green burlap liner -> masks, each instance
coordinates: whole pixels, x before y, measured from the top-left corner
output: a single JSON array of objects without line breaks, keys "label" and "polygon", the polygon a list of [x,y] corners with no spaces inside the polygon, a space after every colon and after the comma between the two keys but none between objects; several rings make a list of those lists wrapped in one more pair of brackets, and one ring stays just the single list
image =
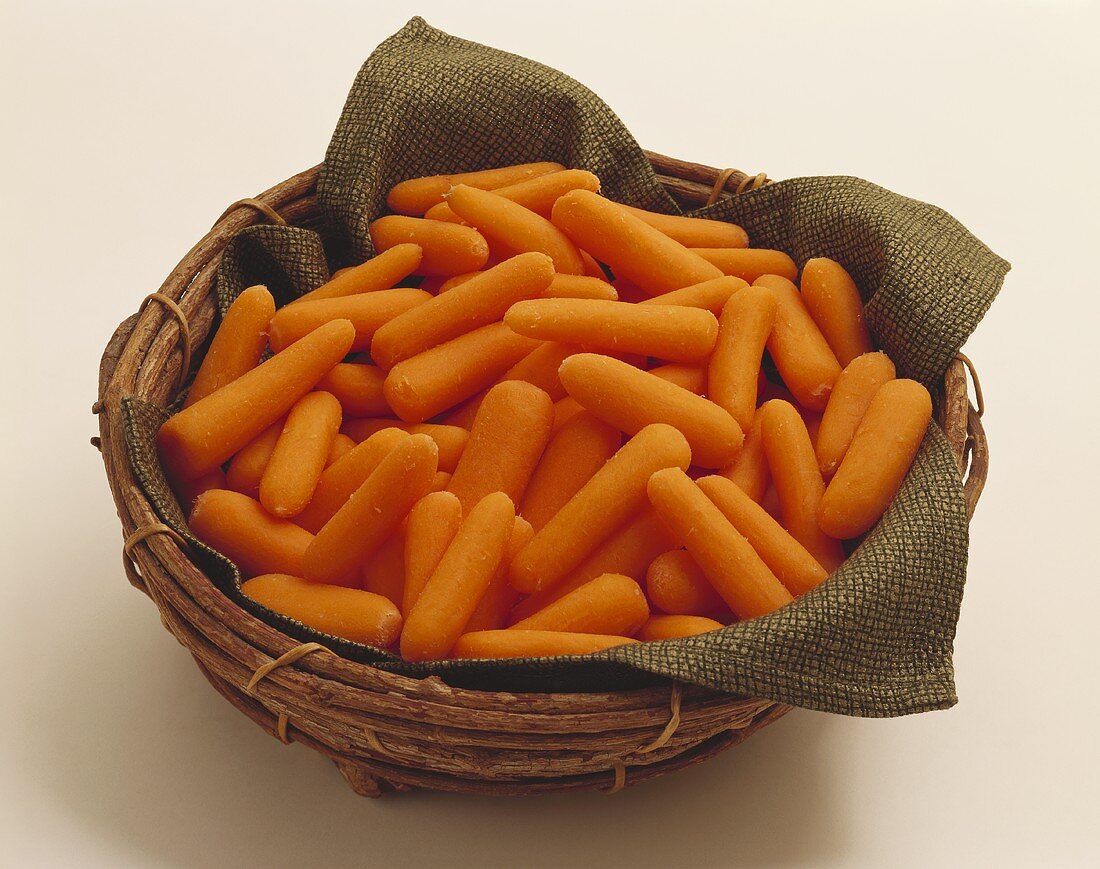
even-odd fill
[{"label": "green burlap liner", "polygon": [[[951,655],[966,569],[967,519],[957,469],[942,431],[933,423],[896,500],[843,566],[821,586],[776,613],[701,636],[621,647],[590,656],[491,662],[451,661],[412,665],[380,650],[324,635],[264,608],[239,593],[240,576],[232,563],[193,538],[161,472],[153,443],[165,410],[131,398],[123,404],[127,444],[136,477],[162,520],[192,542],[197,563],[220,589],[249,611],[301,641],[318,641],[351,659],[408,675],[438,674],[457,686],[506,690],[599,690],[632,687],[665,677],[820,710],[862,716],[892,716],[948,707],[956,702]],[[356,80],[326,156],[317,191],[326,220],[325,243],[311,230],[272,226],[252,227],[238,235],[224,253],[217,282],[221,310],[246,286],[260,281],[274,287],[281,302],[326,280],[329,264],[355,262],[372,256],[366,226],[383,211],[385,194],[394,182],[411,176],[549,159],[596,172],[610,198],[674,214],[680,210],[660,185],[642,151],[610,109],[588,90],[562,74],[531,61],[449,36],[416,19],[372,53]],[[875,335],[903,372],[936,390],[943,371],[998,292],[1008,266],[945,212],[855,178],[793,178],[693,212],[747,227],[755,245],[786,249],[800,263],[813,256],[830,256],[847,265],[861,288]]]}]

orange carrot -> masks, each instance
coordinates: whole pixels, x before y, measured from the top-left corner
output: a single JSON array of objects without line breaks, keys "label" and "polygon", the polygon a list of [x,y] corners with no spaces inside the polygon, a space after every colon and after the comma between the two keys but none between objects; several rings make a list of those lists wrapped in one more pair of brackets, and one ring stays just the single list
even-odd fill
[{"label": "orange carrot", "polygon": [[269,340],[272,350],[278,353],[322,325],[333,320],[344,319],[351,321],[355,329],[355,338],[350,349],[355,352],[369,349],[375,332],[386,323],[401,314],[432,299],[430,294],[416,288],[397,288],[335,298],[301,302],[281,308],[271,320]]},{"label": "orange carrot", "polygon": [[555,435],[578,414],[585,412],[585,409],[574,399],[568,395],[554,403],[554,416],[551,431],[551,436]]},{"label": "orange carrot", "polygon": [[776,300],[766,287],[748,287],[729,300],[721,313],[718,340],[708,368],[708,398],[726,410],[744,430],[750,426],[756,409],[758,379],[761,371],[761,359],[776,317]]},{"label": "orange carrot", "polygon": [[707,369],[704,365],[688,363],[668,363],[648,370],[650,374],[689,391],[697,395],[703,395],[707,388]]},{"label": "orange carrot", "polygon": [[426,495],[417,502],[409,512],[406,527],[404,554],[404,566],[405,580],[401,609],[402,615],[408,615],[442,556],[451,542],[461,522],[462,516],[462,505],[454,494],[444,491],[436,491]]},{"label": "orange carrot", "polygon": [[469,509],[486,495],[496,491],[504,492],[513,503],[519,503],[548,440],[553,416],[552,403],[546,393],[532,385],[521,381],[506,381],[491,388],[479,409],[470,431],[469,441],[450,480],[449,490],[458,496],[465,511]]},{"label": "orange carrot", "polygon": [[509,613],[521,596],[508,582],[508,568],[516,553],[531,541],[534,535],[534,531],[530,523],[517,515],[506,547],[504,556],[485,593],[464,628],[464,632],[501,629],[506,626]]},{"label": "orange carrot", "polygon": [[172,487],[181,508],[185,514],[191,510],[198,497],[204,492],[214,489],[229,489],[225,474],[219,467],[215,469],[191,481],[172,481]]},{"label": "orange carrot", "polygon": [[359,643],[384,648],[391,645],[398,637],[401,627],[401,616],[392,603],[383,597],[363,590],[310,583],[293,576],[281,574],[266,574],[249,580],[241,585],[241,592],[271,610],[289,617],[321,632]]},{"label": "orange carrot", "polygon": [[548,630],[579,633],[590,633],[629,636],[636,632],[649,616],[649,608],[643,590],[633,579],[619,574],[604,574],[562,597],[545,608],[512,626],[512,630]]},{"label": "orange carrot", "polygon": [[741,450],[731,464],[721,470],[721,474],[735,483],[753,500],[760,503],[771,481],[771,474],[764,449],[761,429],[763,417],[759,408],[754,413],[752,423],[748,429]]},{"label": "orange carrot", "polygon": [[821,529],[832,537],[848,539],[870,530],[892,502],[922,442],[931,418],[932,406],[928,389],[914,380],[900,379],[884,383],[875,394],[836,473],[821,500],[818,516]]},{"label": "orange carrot", "polygon": [[412,435],[396,445],[351,497],[319,531],[303,557],[303,577],[312,581],[331,581],[360,565],[376,551],[394,531],[417,500],[429,492],[437,467],[438,449],[434,441],[426,435]]},{"label": "orange carrot", "polygon": [[[618,296],[614,287],[605,281],[594,277],[565,274],[554,274],[549,286],[539,295],[544,298],[569,298],[617,300]],[[439,293],[445,293],[484,273],[484,271],[468,273],[450,278],[439,287]]]},{"label": "orange carrot", "polygon": [[[586,189],[597,193],[600,188],[600,182],[597,176],[584,170],[571,169],[564,170],[545,174],[502,187],[492,189],[493,193],[518,204],[547,219],[551,217],[552,207],[559,197],[575,189]],[[424,216],[430,219],[451,220],[463,220],[444,202],[431,208]]]},{"label": "orange carrot", "polygon": [[280,418],[239,451],[232,459],[226,474],[226,488],[258,500],[260,483],[285,422],[285,418]]},{"label": "orange carrot", "polygon": [[325,462],[325,469],[334,464],[350,452],[357,445],[355,441],[346,435],[337,433],[333,440],[332,444]]},{"label": "orange carrot", "polygon": [[317,383],[317,389],[332,393],[340,403],[345,417],[383,416],[391,412],[383,394],[383,387],[385,372],[375,366],[359,363],[339,363]]},{"label": "orange carrot", "polygon": [[820,470],[826,482],[831,479],[849,447],[856,430],[874,395],[882,385],[896,377],[895,366],[885,353],[871,352],[857,357],[848,364],[836,381],[814,442]]},{"label": "orange carrot", "polygon": [[739,278],[731,276],[723,276],[642,300],[638,304],[651,305],[671,305],[702,308],[710,311],[717,317],[728,300],[742,289],[748,286],[747,282]]},{"label": "orange carrot", "polygon": [[388,370],[397,363],[477,328],[499,321],[514,302],[538,297],[549,286],[554,275],[553,262],[542,253],[524,253],[476,275],[473,279],[420,305],[407,310],[379,328],[371,344],[371,355],[377,365]]},{"label": "orange carrot", "polygon": [[668,425],[654,424],[643,429],[626,443],[558,512],[517,556],[511,566],[511,582],[520,591],[530,593],[552,586],[580,564],[596,547],[642,508],[646,499],[646,481],[655,470],[671,467],[686,468],[690,462],[690,448],[682,434]]},{"label": "orange carrot", "polygon": [[575,244],[609,266],[616,277],[623,277],[652,296],[722,276],[721,271],[684,246],[620,206],[590,191],[575,190],[557,199],[552,211],[552,220]]},{"label": "orange carrot", "polygon": [[765,275],[777,275],[793,281],[797,276],[798,270],[793,260],[783,251],[763,249],[702,248],[693,248],[692,252],[717,268],[724,274],[738,277],[750,283]]},{"label": "orange carrot", "polygon": [[439,449],[438,467],[442,470],[452,472],[456,467],[469,439],[469,432],[456,426],[425,423],[410,424],[388,419],[358,419],[346,421],[343,427],[344,432],[357,441],[363,441],[382,429],[396,428],[411,434],[426,434],[435,441]]},{"label": "orange carrot", "polygon": [[646,590],[651,603],[666,614],[697,616],[716,613],[724,609],[724,602],[714,589],[690,554],[684,550],[676,549],[664,552],[651,562],[646,572]]},{"label": "orange carrot", "polygon": [[340,403],[330,393],[314,391],[306,394],[291,408],[267,465],[259,487],[260,500],[267,511],[278,518],[290,518],[302,512],[309,502],[324,469],[333,441],[339,430],[341,419]]},{"label": "orange carrot", "polygon": [[722,408],[683,388],[611,357],[584,353],[571,356],[561,364],[559,375],[570,395],[595,416],[629,434],[634,434],[651,423],[666,423],[682,433],[690,445],[693,463],[706,467],[723,467],[733,460],[743,441],[743,433],[735,420]]},{"label": "orange carrot", "polygon": [[158,432],[157,442],[163,464],[176,478],[193,479],[218,467],[286,413],[294,403],[313,387],[348,351],[354,338],[354,327],[346,319],[324,325],[284,351],[168,419]]},{"label": "orange carrot", "polygon": [[460,636],[453,649],[453,657],[465,659],[499,659],[591,654],[616,646],[631,644],[638,641],[626,637],[546,631],[537,631],[508,629],[504,630],[470,632]]},{"label": "orange carrot", "polygon": [[773,328],[767,342],[767,347],[784,383],[801,405],[816,411],[824,411],[832,388],[841,371],[840,365],[806,308],[796,287],[785,278],[768,275],[757,280],[757,285],[766,287],[776,299],[776,313]]},{"label": "orange carrot", "polygon": [[839,263],[827,258],[813,258],[804,264],[801,282],[802,299],[841,365],[846,366],[858,356],[873,351],[874,347],[863,314],[863,303],[857,287],[848,273]]},{"label": "orange carrot", "polygon": [[455,536],[432,573],[407,618],[401,637],[401,655],[408,660],[418,661],[443,658],[450,652],[486,591],[503,558],[514,523],[514,508],[507,495],[495,491],[477,503],[464,518]]},{"label": "orange carrot", "polygon": [[648,211],[625,205],[621,207],[671,238],[689,248],[746,248],[748,244],[748,236],[743,228],[735,224],[717,220],[671,215]]},{"label": "orange carrot", "polygon": [[422,258],[417,270],[419,274],[429,276],[450,276],[481,269],[488,262],[490,251],[485,238],[473,228],[464,225],[397,215],[388,215],[372,221],[369,228],[370,239],[376,251],[384,252],[402,243],[417,244],[422,250]]},{"label": "orange carrot", "polygon": [[644,306],[612,301],[577,299],[539,299],[519,302],[512,306],[505,316],[505,324],[517,333],[533,338],[585,345],[589,349],[654,356],[667,361],[693,361],[709,355],[717,338],[718,325],[715,316],[706,310],[675,306]]},{"label": "orange carrot", "polygon": [[335,298],[392,288],[399,282],[417,270],[422,258],[422,250],[417,244],[397,244],[359,265],[340,270],[326,283],[294,300],[289,304]]},{"label": "orange carrot", "polygon": [[732,611],[740,618],[747,619],[772,612],[793,600],[789,593],[744,538],[738,533],[721,512],[681,469],[670,468],[653,473],[647,487],[650,500],[677,540],[685,546],[708,580]]},{"label": "orange carrot", "polygon": [[444,196],[454,184],[464,184],[482,189],[492,189],[514,184],[553,172],[562,171],[565,167],[558,163],[548,162],[537,162],[484,170],[420,177],[402,181],[392,188],[387,198],[387,204],[391,210],[399,214],[420,215],[436,204],[443,202]]},{"label": "orange carrot", "polygon": [[405,548],[405,533],[400,527],[382,543],[372,556],[365,561],[360,571],[361,587],[365,590],[383,596],[399,608],[402,604],[405,582],[404,552]]},{"label": "orange carrot", "polygon": [[723,624],[713,619],[700,616],[688,615],[656,615],[647,620],[638,633],[638,638],[644,642],[672,639],[698,635],[722,628]]},{"label": "orange carrot", "polygon": [[798,412],[789,402],[774,399],[762,406],[761,436],[779,501],[784,527],[803,546],[808,550],[827,572],[832,573],[845,559],[839,542],[828,537],[818,526],[818,510],[825,488],[806,426]]},{"label": "orange carrot", "polygon": [[438,471],[433,479],[431,491],[436,492],[445,491],[449,484],[452,475],[445,471]]},{"label": "orange carrot", "polygon": [[534,350],[514,365],[502,376],[501,381],[522,381],[537,387],[547,393],[554,402],[567,395],[557,372],[563,361],[577,351],[576,346],[557,342],[546,342]]},{"label": "orange carrot", "polygon": [[267,342],[268,325],[275,312],[274,300],[266,288],[258,285],[244,290],[229,307],[216,331],[201,365],[195,376],[183,405],[186,408],[257,366]]}]

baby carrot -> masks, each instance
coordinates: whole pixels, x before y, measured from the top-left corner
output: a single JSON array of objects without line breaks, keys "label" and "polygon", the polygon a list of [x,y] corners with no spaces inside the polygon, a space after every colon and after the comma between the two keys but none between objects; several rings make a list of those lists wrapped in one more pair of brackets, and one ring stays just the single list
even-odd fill
[{"label": "baby carrot", "polygon": [[438,449],[434,441],[426,435],[412,435],[396,445],[351,497],[319,531],[303,557],[303,577],[312,581],[328,582],[356,568],[372,555],[395,530],[416,501],[429,492],[437,467]]},{"label": "baby carrot", "polygon": [[390,370],[383,389],[388,402],[400,418],[409,422],[422,422],[472,396],[494,382],[513,365],[537,347],[539,342],[515,333],[505,323],[495,323],[465,334],[399,363]]},{"label": "baby carrot", "polygon": [[819,563],[827,572],[832,573],[845,559],[839,542],[826,535],[818,525],[818,510],[825,487],[805,424],[794,406],[782,400],[771,400],[761,407],[761,432],[764,449],[780,504],[783,526]]},{"label": "baby carrot", "polygon": [[418,269],[422,258],[422,250],[417,244],[405,243],[396,245],[361,264],[340,270],[332,276],[330,280],[316,289],[293,300],[290,304],[341,297],[391,288]]},{"label": "baby carrot", "polygon": [[588,190],[575,190],[557,199],[552,211],[552,222],[578,246],[608,265],[615,276],[625,278],[652,296],[722,276],[720,269],[617,204]]},{"label": "baby carrot", "polygon": [[368,350],[375,332],[386,323],[401,314],[434,298],[429,294],[417,288],[398,288],[316,301],[305,301],[282,307],[271,320],[269,342],[276,354],[324,324],[337,319],[349,319],[355,328],[355,338],[350,349],[354,352]]},{"label": "baby carrot", "polygon": [[357,445],[355,441],[346,435],[342,434],[338,432],[334,438],[332,444],[325,462],[325,469],[334,464],[350,452]]},{"label": "baby carrot", "polygon": [[648,370],[650,374],[689,391],[697,395],[703,395],[707,388],[707,367],[701,364],[683,363],[668,363]]},{"label": "baby carrot", "polygon": [[438,491],[427,494],[417,502],[409,512],[406,524],[404,559],[405,581],[401,611],[404,616],[408,615],[446,549],[450,544],[461,522],[463,509],[458,499],[452,492]]},{"label": "baby carrot", "polygon": [[501,381],[522,381],[535,386],[547,393],[554,402],[566,396],[566,391],[559,378],[558,370],[565,359],[577,352],[576,346],[557,342],[545,342],[514,365],[502,376]]},{"label": "baby carrot", "polygon": [[638,641],[627,637],[547,631],[517,630],[508,629],[504,630],[470,632],[460,636],[453,649],[453,657],[467,659],[499,659],[591,654],[616,646],[631,644]]},{"label": "baby carrot", "polygon": [[776,250],[754,248],[750,249],[718,248],[692,248],[694,253],[718,269],[721,273],[738,277],[750,283],[765,275],[777,275],[793,281],[797,277],[798,271],[796,264],[786,253]]},{"label": "baby carrot", "polygon": [[359,363],[339,363],[319,381],[316,388],[330,393],[337,398],[346,417],[382,416],[391,413],[383,392],[385,372],[376,366]]},{"label": "baby carrot", "polygon": [[818,516],[821,529],[832,537],[848,539],[868,531],[883,514],[895,496],[924,438],[932,413],[931,399],[927,389],[915,380],[900,379],[884,383],[875,394],[836,473],[821,500]]},{"label": "baby carrot", "polygon": [[324,633],[359,643],[384,648],[391,645],[399,635],[401,627],[401,615],[390,601],[376,594],[356,589],[310,583],[297,577],[281,574],[266,574],[249,580],[241,585],[242,593],[270,609]]},{"label": "baby carrot", "polygon": [[168,419],[158,431],[157,442],[162,461],[172,475],[185,479],[198,477],[222,464],[288,411],[292,405],[315,385],[348,351],[354,339],[354,327],[345,319],[324,325],[272,358]]},{"label": "baby carrot", "polygon": [[278,518],[290,518],[302,512],[310,500],[323,471],[334,439],[339,430],[341,419],[340,403],[330,393],[314,391],[306,394],[291,408],[264,472],[259,489],[260,500],[267,511]]},{"label": "baby carrot", "polygon": [[342,431],[357,441],[363,441],[382,429],[396,428],[411,434],[426,434],[435,441],[439,449],[438,467],[445,471],[454,471],[469,439],[469,432],[457,426],[426,423],[417,423],[411,424],[389,419],[357,419],[345,421]]},{"label": "baby carrot", "polygon": [[195,376],[183,405],[186,408],[257,366],[267,342],[268,325],[275,312],[274,300],[266,288],[258,285],[244,290],[231,304],[216,331],[201,365]]},{"label": "baby carrot", "polygon": [[537,533],[534,539],[516,556],[511,566],[511,582],[520,592],[531,593],[552,586],[577,566],[604,540],[642,508],[646,499],[646,480],[657,470],[670,467],[687,468],[691,459],[690,448],[682,434],[667,424],[653,424],[643,429],[626,443]]},{"label": "baby carrot", "polygon": [[636,632],[649,616],[649,608],[644,594],[638,583],[628,577],[617,574],[603,574],[565,595],[545,608],[512,626],[512,630],[549,630],[580,633],[591,633],[629,636]]},{"label": "baby carrot", "polygon": [[830,480],[843,459],[858,426],[874,395],[882,385],[896,377],[895,366],[885,353],[871,352],[856,357],[844,369],[835,384],[821,420],[815,443],[815,450],[822,475],[826,481]]},{"label": "baby carrot", "polygon": [[685,546],[708,580],[729,607],[739,618],[746,619],[769,613],[790,602],[792,597],[747,541],[689,477],[680,469],[670,468],[653,473],[647,487],[650,500],[677,540]]},{"label": "baby carrot", "polygon": [[763,416],[760,409],[756,409],[750,427],[746,430],[745,439],[741,449],[731,464],[721,470],[721,474],[735,483],[753,500],[760,503],[768,489],[771,479],[771,474],[764,448],[761,430]]},{"label": "baby carrot", "polygon": [[173,491],[181,508],[185,514],[190,512],[197,498],[204,492],[214,489],[229,489],[225,474],[220,468],[216,468],[211,471],[193,480],[185,481],[172,481]]},{"label": "baby carrot", "polygon": [[691,615],[657,615],[650,617],[638,632],[638,639],[644,642],[679,638],[706,633],[724,627],[722,623],[710,618]]},{"label": "baby carrot", "polygon": [[522,206],[491,192],[464,185],[458,185],[451,189],[446,198],[447,203],[466,223],[475,228],[491,243],[499,244],[514,252],[540,252],[550,257],[555,271],[566,274],[580,275],[584,274],[584,266],[577,249],[569,238],[549,220]]},{"label": "baby carrot", "polygon": [[693,464],[708,467],[723,467],[733,460],[743,441],[741,428],[730,414],[717,405],[681,387],[611,357],[584,353],[571,356],[561,364],[559,375],[569,394],[595,416],[631,435],[653,423],[666,423],[682,433],[690,445]]},{"label": "baby carrot", "polygon": [[[593,173],[577,169],[566,169],[545,174],[502,187],[493,188],[493,193],[518,204],[547,219],[551,217],[552,207],[559,197],[575,189],[586,189],[597,193],[600,188],[600,181]],[[430,219],[462,220],[445,202],[432,207],[424,216]]]},{"label": "baby carrot", "polygon": [[507,495],[495,491],[477,503],[464,518],[455,536],[432,573],[407,618],[402,632],[400,646],[402,658],[415,661],[444,658],[450,652],[486,591],[503,558],[514,523],[514,508]]},{"label": "baby carrot", "polygon": [[840,374],[841,368],[835,356],[808,312],[796,287],[786,278],[768,275],[757,280],[757,285],[766,287],[776,299],[776,312],[774,324],[766,345],[784,383],[800,404],[812,410],[823,411],[834,383]]},{"label": "baby carrot", "polygon": [[391,601],[399,609],[403,599],[405,580],[404,553],[405,547],[405,532],[399,527],[375,552],[363,565],[360,572],[361,586],[364,590],[380,595]]},{"label": "baby carrot", "polygon": [[251,498],[258,499],[260,483],[285,422],[285,418],[280,418],[239,451],[233,458],[226,473],[226,488],[247,495]]},{"label": "baby carrot", "polygon": [[314,538],[309,532],[288,521],[271,517],[258,502],[240,493],[224,490],[210,490],[198,496],[189,518],[189,527],[194,536],[232,560],[245,577],[274,572],[285,572],[301,576],[303,554]]},{"label": "baby carrot", "polygon": [[464,628],[464,632],[470,632],[505,628],[510,611],[520,598],[520,594],[508,583],[508,568],[516,553],[531,541],[535,532],[528,521],[517,515],[505,550],[505,554],[485,593]]},{"label": "baby carrot", "polygon": [[540,530],[605,463],[621,446],[621,435],[618,430],[588,413],[581,413],[568,422],[549,442],[530,480],[521,503],[520,514],[529,521],[536,531]]},{"label": "baby carrot", "polygon": [[499,321],[514,302],[538,297],[549,286],[554,275],[554,265],[548,257],[540,253],[523,253],[481,273],[462,285],[407,310],[387,322],[378,329],[371,344],[371,355],[376,364],[387,370],[399,362],[480,327]]},{"label": "baby carrot", "polygon": [[445,471],[438,471],[433,479],[431,491],[434,492],[445,491],[449,484],[452,475]]},{"label": "baby carrot", "polygon": [[686,550],[676,549],[664,552],[652,561],[646,571],[646,590],[651,603],[666,614],[698,616],[723,610],[725,605],[692,557]]},{"label": "baby carrot", "polygon": [[503,320],[516,333],[528,337],[583,345],[591,350],[618,353],[636,353],[671,361],[694,361],[708,355],[714,347],[718,329],[717,319],[709,311],[693,308],[661,305],[647,306],[611,301],[579,299],[540,299],[519,302],[511,307]]},{"label": "baby carrot", "polygon": [[839,263],[827,258],[813,258],[804,263],[801,281],[801,294],[804,302],[837,358],[841,366],[846,366],[855,358],[874,349],[863,315],[863,303],[856,285],[848,273]]},{"label": "baby carrot", "polygon": [[760,557],[793,596],[798,596],[818,585],[828,577],[826,571],[804,547],[758,504],[751,499],[735,484],[724,477],[712,476],[698,480],[697,485],[722,512],[738,532],[746,538]]},{"label": "baby carrot", "polygon": [[[543,298],[569,298],[617,300],[618,296],[613,286],[603,280],[588,276],[555,273],[548,287],[539,296]],[[442,284],[439,289],[439,293],[446,293],[485,272],[474,272],[452,278]]]},{"label": "baby carrot", "polygon": [[506,381],[490,389],[479,409],[469,434],[469,441],[452,475],[448,489],[459,497],[465,511],[469,509],[486,495],[495,491],[502,491],[515,503],[519,502],[548,441],[553,414],[553,405],[546,393],[532,385],[521,381]]},{"label": "baby carrot", "polygon": [[491,169],[427,176],[405,180],[395,185],[387,196],[387,204],[391,210],[399,214],[420,215],[436,204],[443,202],[444,195],[456,184],[464,184],[483,189],[492,189],[514,184],[549,173],[563,170],[565,166],[552,162],[535,162]]},{"label": "baby carrot", "polygon": [[723,276],[666,293],[641,300],[638,304],[651,305],[672,305],[702,308],[710,311],[717,317],[728,300],[742,289],[748,286],[747,282],[739,278],[731,276]]},{"label": "baby carrot", "polygon": [[388,215],[372,221],[369,228],[371,242],[377,251],[384,252],[402,243],[417,244],[422,250],[422,258],[417,270],[419,274],[429,276],[437,275],[450,276],[481,269],[489,259],[490,251],[486,240],[477,230],[464,225],[397,215]]},{"label": "baby carrot", "polygon": [[554,403],[554,416],[551,431],[551,436],[555,435],[578,414],[585,412],[585,409],[574,399],[568,395]]},{"label": "baby carrot", "polygon": [[648,211],[625,205],[620,206],[627,211],[681,244],[689,248],[746,248],[748,244],[748,236],[743,228],[735,224],[717,220],[671,215]]},{"label": "baby carrot", "polygon": [[745,429],[750,426],[757,406],[757,389],[763,353],[776,317],[776,300],[766,287],[753,286],[746,288],[729,300],[721,312],[718,339],[709,363],[708,376],[708,396],[711,401],[723,408]]}]

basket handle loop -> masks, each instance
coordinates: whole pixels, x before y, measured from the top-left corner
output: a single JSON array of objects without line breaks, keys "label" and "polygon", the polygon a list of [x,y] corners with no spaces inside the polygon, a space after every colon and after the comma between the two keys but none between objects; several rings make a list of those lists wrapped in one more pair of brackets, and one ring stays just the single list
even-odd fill
[{"label": "basket handle loop", "polygon": [[[665,745],[674,734],[680,725],[681,720],[682,684],[673,680],[671,685],[669,702],[670,718],[663,730],[653,741],[627,754],[646,754],[657,750]],[[613,782],[604,792],[609,795],[616,793],[625,787],[627,769],[624,759],[627,755],[611,759],[614,776]]]},{"label": "basket handle loop", "polygon": [[133,548],[138,544],[157,534],[165,534],[175,541],[183,549],[188,548],[188,543],[177,531],[162,523],[152,523],[138,528],[125,538],[123,546],[123,561],[124,569],[128,579],[132,585],[140,590],[145,590],[145,582],[138,570],[132,555]]},{"label": "basket handle loop", "polygon": [[307,642],[292,648],[277,658],[258,666],[245,686],[244,691],[251,693],[255,686],[277,668],[293,664],[306,655],[316,651],[332,652],[325,645],[315,642]]},{"label": "basket handle loop", "polygon": [[734,195],[740,195],[746,191],[759,188],[771,182],[764,171],[754,175],[750,175],[738,169],[732,168],[727,168],[719,172],[705,205],[710,206],[717,202],[722,193],[726,191],[726,184],[735,176],[742,176],[734,191]]},{"label": "basket handle loop", "polygon": [[[190,328],[186,315],[176,301],[158,291],[147,295],[139,307],[138,314],[143,313],[151,301],[156,301],[163,305],[174,315],[179,327],[179,338],[182,356],[177,384],[177,390],[181,390],[186,382],[190,370],[191,354]],[[93,407],[93,413],[97,413],[97,404],[102,411],[102,404],[98,401]]]},{"label": "basket handle loop", "polygon": [[280,226],[288,226],[287,221],[271,206],[259,199],[249,197],[238,200],[227,207],[217,219],[215,225],[223,220],[238,208],[247,207],[254,209],[274,224]]}]

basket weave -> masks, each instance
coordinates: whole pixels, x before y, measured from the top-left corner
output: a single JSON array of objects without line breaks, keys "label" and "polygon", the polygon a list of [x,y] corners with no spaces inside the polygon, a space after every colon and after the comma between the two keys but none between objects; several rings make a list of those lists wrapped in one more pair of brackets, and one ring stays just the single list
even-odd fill
[{"label": "basket weave", "polygon": [[[498,795],[513,795],[599,788],[614,791],[707,759],[782,716],[790,707],[773,701],[729,695],[680,684],[620,692],[555,694],[472,691],[449,686],[437,677],[416,680],[343,659],[314,644],[302,645],[228,601],[190,560],[182,539],[162,525],[133,475],[123,436],[120,400],[131,395],[162,406],[169,404],[188,374],[188,361],[204,347],[217,310],[214,283],[223,247],[240,228],[269,219],[320,230],[315,189],[319,166],[287,179],[256,198],[235,202],[174,269],[152,300],[119,326],[101,358],[98,402],[100,436],[91,440],[101,451],[126,541],[123,562],[129,581],[155,601],[165,627],[186,647],[216,691],[268,732],[286,742],[300,742],[332,759],[356,794],[367,796],[416,788]],[[967,360],[961,356],[947,370],[939,403],[940,419],[963,476],[967,509],[972,513],[986,479],[987,450],[979,413],[967,396]],[[733,195],[767,181],[764,176],[706,167],[647,152],[660,181],[679,203],[696,208],[716,196]]]}]

